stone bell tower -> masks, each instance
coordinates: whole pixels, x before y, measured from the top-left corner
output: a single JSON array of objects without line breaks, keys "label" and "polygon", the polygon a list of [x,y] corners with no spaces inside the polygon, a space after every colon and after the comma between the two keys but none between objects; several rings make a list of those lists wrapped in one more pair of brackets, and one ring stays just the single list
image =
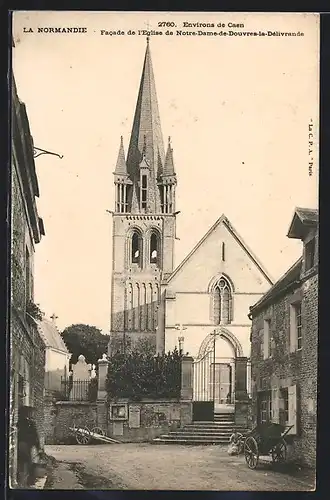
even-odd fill
[{"label": "stone bell tower", "polygon": [[111,321],[109,353],[115,349],[125,349],[134,345],[137,339],[148,338],[155,346],[158,321],[158,311],[160,300],[160,287],[162,280],[174,270],[174,250],[176,215],[175,202],[176,176],[173,159],[173,151],[169,137],[166,155],[164,147],[149,42],[148,38],[128,152],[125,159],[123,139],[120,139],[119,153],[114,173],[115,195],[115,207],[112,214],[113,230],[113,253],[111,295]]}]

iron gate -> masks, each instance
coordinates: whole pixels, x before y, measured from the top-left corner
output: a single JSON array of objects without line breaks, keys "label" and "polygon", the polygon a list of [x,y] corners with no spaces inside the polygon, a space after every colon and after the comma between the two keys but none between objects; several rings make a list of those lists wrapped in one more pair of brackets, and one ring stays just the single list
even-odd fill
[{"label": "iron gate", "polygon": [[[232,392],[232,367],[227,358],[219,358],[216,354],[215,346],[216,338],[215,336],[208,351],[200,358],[194,361],[193,366],[193,420],[214,420],[214,415],[215,405],[231,404],[233,395]],[[221,360],[226,360],[226,362],[221,362]]]}]

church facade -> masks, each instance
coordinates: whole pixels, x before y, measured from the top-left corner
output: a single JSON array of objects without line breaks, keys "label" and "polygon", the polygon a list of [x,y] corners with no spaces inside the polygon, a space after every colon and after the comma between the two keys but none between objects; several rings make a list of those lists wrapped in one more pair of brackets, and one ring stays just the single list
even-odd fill
[{"label": "church facade", "polygon": [[126,158],[121,138],[114,178],[116,194],[115,209],[112,214],[113,224],[113,258],[111,300],[111,328],[109,350],[135,345],[139,338],[148,339],[155,345],[156,352],[160,353],[178,347],[193,356],[196,363],[204,358],[210,349],[211,343],[216,345],[213,362],[218,382],[218,404],[234,400],[235,374],[235,359],[250,358],[250,339],[251,323],[248,318],[249,306],[259,300],[272,284],[272,279],[223,214],[178,267],[174,269],[174,246],[176,231],[176,209],[175,204],[177,179],[174,167],[172,146],[169,138],[166,154],[163,142],[149,43],[148,41],[128,151]]},{"label": "church facade", "polygon": [[182,351],[194,357],[194,399],[203,400],[214,397],[216,405],[229,405],[235,402],[236,372],[237,359],[245,360],[243,366],[246,371],[243,377],[245,390],[249,391],[251,378],[249,370],[251,322],[248,317],[250,305],[270,288],[272,281],[269,275],[226,217],[222,215],[204,236],[192,251],[162,284],[159,324],[157,339],[157,351],[168,351],[181,344]]}]

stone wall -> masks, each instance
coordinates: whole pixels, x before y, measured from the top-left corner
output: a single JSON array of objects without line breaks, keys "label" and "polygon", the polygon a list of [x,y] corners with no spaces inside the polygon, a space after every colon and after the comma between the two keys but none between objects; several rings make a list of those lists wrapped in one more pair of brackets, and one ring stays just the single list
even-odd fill
[{"label": "stone wall", "polygon": [[181,401],[157,401],[127,402],[121,402],[117,401],[116,406],[121,404],[126,406],[127,415],[125,419],[121,420],[111,418],[112,405],[110,404],[108,416],[108,435],[118,440],[125,442],[146,442],[178,428],[192,421],[192,403],[189,401],[185,402]]},{"label": "stone wall", "polygon": [[44,233],[42,221],[39,217],[34,197],[40,196],[33,157],[33,145],[25,105],[18,99],[14,78],[12,90],[13,95],[12,118],[13,139],[12,145],[11,180],[12,207],[11,218],[11,307],[10,340],[11,390],[10,399],[11,403],[10,414],[10,483],[13,488],[17,485],[17,425],[18,411],[20,406],[33,406],[35,410],[35,418],[42,447],[44,443],[43,434],[43,426],[44,422],[43,411],[45,346],[36,328],[35,322],[27,312],[31,310],[34,298],[34,247]]},{"label": "stone wall", "polygon": [[[315,274],[304,280],[301,285],[275,301],[269,306],[263,310],[253,319],[252,332],[252,351],[251,355],[252,369],[252,402],[253,426],[257,424],[258,406],[257,402],[258,394],[262,391],[270,391],[277,387],[288,387],[296,385],[298,397],[297,402],[297,432],[289,438],[290,444],[290,459],[302,465],[315,467],[316,458],[317,388],[318,319],[318,275]],[[302,336],[302,349],[290,353],[290,303],[298,293],[302,301],[302,315],[303,319]],[[263,358],[262,336],[263,320],[271,317],[272,330],[271,332],[274,339],[274,347],[272,356],[267,359]]]},{"label": "stone wall", "polygon": [[[53,433],[49,427],[47,433],[47,443],[51,444],[68,443],[74,442],[74,438],[69,429],[74,423],[91,428],[97,426],[105,430],[108,436],[122,442],[147,442],[171,430],[175,429],[192,421],[192,403],[188,401],[151,401],[146,400],[141,402],[117,401],[111,404],[102,401],[94,403],[84,402],[58,402],[47,406],[46,412],[53,416]],[[119,405],[123,411],[123,416],[114,416]]]}]

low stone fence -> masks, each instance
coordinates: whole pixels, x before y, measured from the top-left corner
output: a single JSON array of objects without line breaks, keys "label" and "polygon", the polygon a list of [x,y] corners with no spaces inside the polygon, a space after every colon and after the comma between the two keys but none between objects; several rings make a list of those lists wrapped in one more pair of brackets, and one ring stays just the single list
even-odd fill
[{"label": "low stone fence", "polygon": [[98,362],[98,378],[97,397],[96,401],[81,401],[73,400],[48,402],[46,410],[47,420],[45,424],[47,444],[74,443],[75,438],[70,428],[74,426],[85,426],[89,428],[98,427],[102,428],[108,436],[123,442],[147,442],[165,433],[192,422],[192,358],[188,356],[183,357],[181,363],[181,394],[179,399],[143,399],[139,401],[124,399],[118,399],[108,402],[106,388],[106,378],[108,367],[108,361],[104,355]]},{"label": "low stone fence", "polygon": [[144,400],[139,402],[119,401],[113,402],[109,404],[108,419],[108,435],[118,440],[125,442],[138,442],[149,441],[163,434],[192,422],[192,401],[158,401]]},{"label": "low stone fence", "polygon": [[90,429],[97,426],[103,429],[107,435],[119,441],[126,442],[147,442],[163,434],[175,429],[192,421],[192,401],[164,400],[160,401],[144,400],[139,402],[119,401],[107,403],[103,401],[96,402],[60,401],[54,403],[52,413],[54,417],[52,422],[53,432],[48,427],[47,438],[47,444],[67,444],[74,443],[75,439],[70,429],[74,424],[78,426],[86,426]]}]

